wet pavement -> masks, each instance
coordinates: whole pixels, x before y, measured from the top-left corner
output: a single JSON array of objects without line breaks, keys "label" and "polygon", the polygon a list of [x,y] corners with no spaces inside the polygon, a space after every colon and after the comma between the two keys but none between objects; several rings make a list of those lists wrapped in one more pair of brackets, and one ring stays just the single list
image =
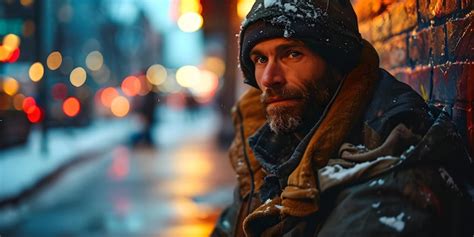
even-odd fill
[{"label": "wet pavement", "polygon": [[180,126],[181,131],[165,131],[170,133],[186,132],[180,136],[176,135],[174,140],[163,142],[156,148],[139,148],[133,149],[127,146],[117,146],[105,155],[78,165],[70,170],[53,184],[27,203],[17,208],[22,209],[23,216],[15,224],[0,232],[0,236],[160,236],[208,236],[222,208],[230,202],[235,179],[227,158],[226,151],[218,148],[214,139],[214,134],[206,128],[207,123],[203,117],[201,121],[188,122],[189,129]]}]

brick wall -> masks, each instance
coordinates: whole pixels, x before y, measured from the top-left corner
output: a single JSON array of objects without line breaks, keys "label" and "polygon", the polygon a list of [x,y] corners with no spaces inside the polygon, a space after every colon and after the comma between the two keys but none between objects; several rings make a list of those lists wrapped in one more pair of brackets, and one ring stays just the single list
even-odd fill
[{"label": "brick wall", "polygon": [[359,0],[353,2],[359,21],[359,28],[363,37],[372,43],[380,55],[381,66],[389,71],[400,80],[408,84],[421,95],[429,103],[441,107],[445,107],[450,112],[460,131],[464,136],[472,154],[474,154],[474,13],[474,0]]}]

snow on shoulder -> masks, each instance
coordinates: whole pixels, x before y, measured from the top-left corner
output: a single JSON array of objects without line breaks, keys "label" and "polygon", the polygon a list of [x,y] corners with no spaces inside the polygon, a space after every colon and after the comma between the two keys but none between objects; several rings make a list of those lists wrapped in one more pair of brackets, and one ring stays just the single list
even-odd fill
[{"label": "snow on shoulder", "polygon": [[398,231],[398,232],[402,232],[405,226],[405,222],[403,220],[405,213],[403,212],[398,215],[399,216],[393,217],[386,217],[384,216],[379,218],[379,220],[381,223],[386,225]]}]

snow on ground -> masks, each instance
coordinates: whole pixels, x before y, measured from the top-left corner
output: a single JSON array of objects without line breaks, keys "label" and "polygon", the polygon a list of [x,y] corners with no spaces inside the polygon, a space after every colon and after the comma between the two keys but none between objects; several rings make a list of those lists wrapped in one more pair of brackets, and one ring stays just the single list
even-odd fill
[{"label": "snow on ground", "polygon": [[[37,129],[32,130],[27,144],[9,149],[0,150],[0,200],[14,196],[31,187],[39,180],[80,155],[109,148],[114,145],[128,141],[131,135],[140,130],[140,125],[135,117],[121,119],[96,120],[89,127],[75,128],[63,128],[51,129],[48,133],[48,153],[41,153],[41,132]],[[194,115],[184,110],[176,110],[165,107],[156,110],[159,118],[153,129],[153,135],[158,141],[159,146],[173,146],[183,142],[204,139],[214,135],[220,127],[220,121],[216,112],[210,108],[203,108]]]},{"label": "snow on ground", "polygon": [[47,137],[47,144],[48,152],[41,152],[41,130],[34,128],[31,133],[26,145],[0,150],[0,200],[17,195],[28,188],[33,186],[39,180],[57,169],[71,160],[89,152],[106,149],[114,145],[125,141],[133,131],[137,130],[139,126],[131,117],[124,119],[119,119],[97,120],[87,127],[79,128],[58,128],[49,130]]}]

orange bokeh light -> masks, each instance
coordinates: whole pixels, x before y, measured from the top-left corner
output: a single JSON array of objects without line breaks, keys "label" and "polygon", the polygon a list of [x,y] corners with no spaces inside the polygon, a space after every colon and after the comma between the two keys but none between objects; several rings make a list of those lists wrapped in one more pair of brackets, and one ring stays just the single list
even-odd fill
[{"label": "orange bokeh light", "polygon": [[141,89],[141,85],[140,81],[137,77],[133,76],[126,77],[123,81],[121,85],[122,90],[126,96],[135,96],[139,93]]},{"label": "orange bokeh light", "polygon": [[129,113],[130,109],[130,104],[126,97],[121,96],[117,96],[112,102],[111,107],[111,112],[117,117],[124,117]]},{"label": "orange bokeh light", "polygon": [[69,117],[74,117],[79,113],[81,108],[80,103],[78,99],[74,97],[70,97],[64,101],[63,106],[63,110],[65,114]]},{"label": "orange bokeh light", "polygon": [[104,106],[109,107],[111,106],[112,102],[119,94],[116,89],[112,87],[107,87],[109,88],[105,88],[102,92],[100,98],[101,101]]}]

